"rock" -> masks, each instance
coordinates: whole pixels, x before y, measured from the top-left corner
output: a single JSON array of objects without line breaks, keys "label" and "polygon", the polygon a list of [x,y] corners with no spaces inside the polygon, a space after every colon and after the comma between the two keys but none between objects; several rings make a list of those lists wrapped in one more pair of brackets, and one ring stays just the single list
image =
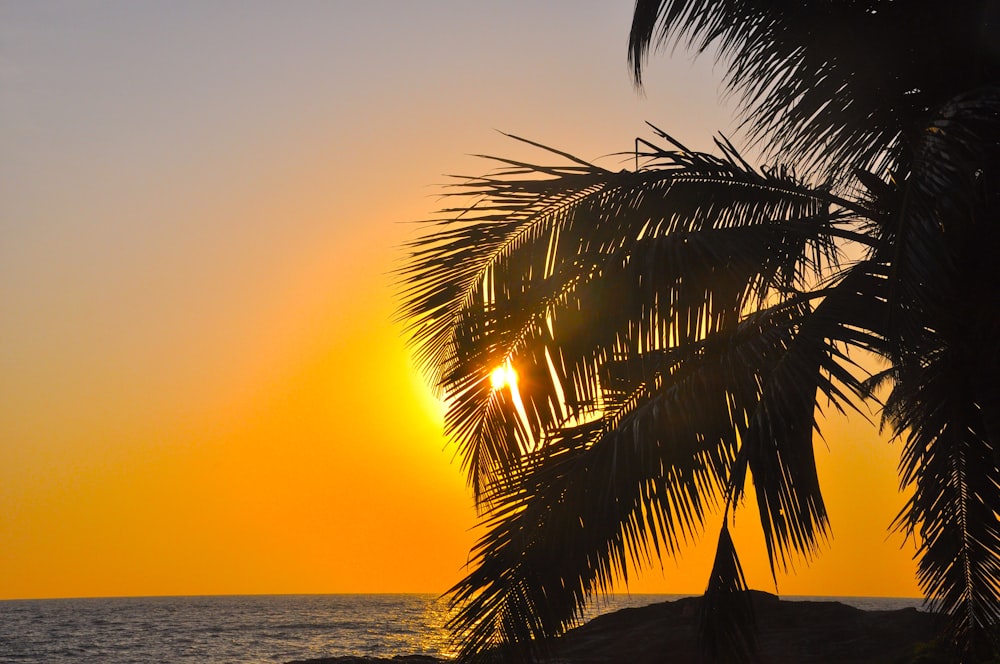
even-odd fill
[{"label": "rock", "polygon": [[358,656],[342,656],[310,659],[306,660],[296,660],[286,664],[440,664],[444,661],[437,658],[423,655],[399,655],[391,658],[370,657]]},{"label": "rock", "polygon": [[[767,593],[752,591],[757,627],[758,651],[762,663],[861,664],[889,664],[908,661],[916,646],[933,638],[940,628],[939,617],[912,608],[892,611],[865,611],[833,601],[787,601]],[[627,609],[599,617],[570,632],[556,643],[554,661],[576,664],[604,664],[615,662],[684,664],[704,661],[698,635],[699,620],[702,598],[695,597],[638,608]]]},{"label": "rock", "polygon": [[[756,618],[759,660],[763,664],[903,664],[917,660],[921,644],[932,640],[940,632],[941,618],[912,608],[890,611],[866,611],[832,601],[787,601],[767,593],[751,590]],[[691,664],[704,662],[698,632],[702,597],[693,597],[636,608],[625,609],[600,616],[554,641],[550,664]],[[337,657],[296,661],[288,664],[438,664],[444,660],[418,655],[391,658]]]}]

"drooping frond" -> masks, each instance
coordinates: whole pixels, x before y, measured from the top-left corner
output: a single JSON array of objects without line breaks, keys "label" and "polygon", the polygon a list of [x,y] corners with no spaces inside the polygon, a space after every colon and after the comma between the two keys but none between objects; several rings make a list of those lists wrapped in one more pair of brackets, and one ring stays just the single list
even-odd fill
[{"label": "drooping frond", "polygon": [[452,624],[463,656],[471,658],[500,647],[510,660],[528,659],[544,650],[546,641],[572,625],[591,593],[609,590],[615,579],[625,578],[629,565],[648,566],[652,556],[672,555],[699,536],[707,510],[725,493],[728,471],[738,450],[740,431],[732,422],[748,422],[757,403],[762,377],[776,361],[804,310],[796,306],[779,306],[759,315],[769,319],[741,324],[726,334],[609,366],[609,381],[621,388],[616,403],[599,419],[562,430],[550,439],[548,446],[527,457],[511,480],[503,503],[488,513],[487,530],[475,548],[470,574],[451,591],[459,610]]},{"label": "drooping frond", "polygon": [[[546,447],[525,458],[504,488],[503,500],[488,513],[488,531],[476,546],[470,574],[451,591],[459,610],[452,624],[464,657],[472,658],[499,648],[509,661],[529,660],[544,650],[546,641],[573,624],[589,595],[607,590],[616,579],[625,578],[629,564],[639,567],[649,564],[651,556],[674,555],[701,532],[707,507],[733,490],[732,465],[746,454],[747,441],[755,441],[751,458],[764,455],[765,439],[782,452],[773,458],[774,472],[783,477],[776,495],[785,498],[779,524],[768,531],[774,547],[808,553],[827,524],[811,460],[812,440],[779,430],[773,413],[759,415],[762,405],[772,392],[804,392],[811,400],[818,393],[841,399],[839,357],[833,355],[809,376],[790,374],[783,368],[799,350],[796,340],[815,312],[805,296],[766,308],[699,341],[624,356],[606,365],[601,384],[607,386],[603,417],[552,434]],[[726,623],[744,616],[739,598],[729,597],[733,584],[746,586],[741,576],[733,577],[735,554],[724,537],[719,541],[718,564],[709,589],[714,610],[706,616],[706,635],[721,631],[744,635],[731,643],[719,642],[720,653],[748,638],[745,624]],[[763,503],[759,510],[774,522],[779,510]],[[848,297],[835,292],[824,297],[824,303]],[[838,286],[848,292],[849,277]],[[761,469],[761,481],[772,481]],[[768,426],[772,438],[759,430]],[[853,387],[854,377],[842,378]],[[813,419],[805,428],[811,435]]]},{"label": "drooping frond", "polygon": [[724,519],[716,549],[716,554],[708,586],[705,593],[701,623],[701,640],[709,661],[741,663],[754,661],[756,650],[756,621],[752,601],[740,561],[729,531],[728,520]]},{"label": "drooping frond", "polygon": [[[458,441],[477,497],[488,503],[490,485],[500,481],[521,456],[568,422],[593,416],[602,409],[601,366],[622,353],[634,354],[698,340],[735,323],[769,298],[781,298],[814,285],[822,271],[835,264],[834,243],[851,217],[826,190],[806,187],[787,171],[755,171],[724,144],[723,157],[650,147],[641,170],[613,172],[575,160],[561,167],[538,167],[510,161],[498,175],[464,181],[457,192],[474,198],[474,204],[449,210],[412,244],[408,264],[400,271],[405,282],[403,315],[408,318],[418,356],[449,400],[448,433]],[[488,377],[493,368],[511,362],[518,374],[517,395],[524,406],[516,419],[499,402],[514,395],[494,389]]]},{"label": "drooping frond", "polygon": [[787,572],[795,556],[809,557],[816,552],[828,525],[813,449],[814,434],[819,432],[817,416],[824,404],[841,411],[849,406],[857,412],[865,373],[848,355],[848,349],[878,352],[885,346],[883,336],[871,331],[886,315],[884,304],[885,279],[879,264],[863,261],[854,265],[823,291],[823,299],[802,320],[778,361],[762,382],[760,399],[747,426],[731,482],[733,499],[742,497],[747,470],[753,475],[755,495],[772,571],[778,566]]},{"label": "drooping frond", "polygon": [[932,604],[953,616],[955,632],[971,660],[1000,622],[1000,421],[1000,388],[996,379],[1000,372],[1000,297],[997,293],[1000,271],[994,250],[1000,240],[1000,88],[990,87],[960,97],[943,106],[935,120],[928,126],[905,185],[906,195],[896,229],[890,303],[892,314],[890,335],[895,383],[885,411],[887,424],[906,442],[901,463],[901,482],[914,490],[896,525],[919,538],[919,582]]},{"label": "drooping frond", "polygon": [[651,45],[677,43],[702,51],[717,51],[727,71],[726,86],[741,96],[742,113],[752,138],[760,139],[771,152],[795,163],[813,162],[842,173],[858,167],[871,169],[890,164],[907,148],[933,110],[960,92],[1000,79],[1000,61],[995,46],[1000,14],[990,0],[974,0],[945,4],[931,0],[896,2],[889,0],[797,0],[789,3],[770,0],[637,0],[629,44],[629,58],[638,83]]}]

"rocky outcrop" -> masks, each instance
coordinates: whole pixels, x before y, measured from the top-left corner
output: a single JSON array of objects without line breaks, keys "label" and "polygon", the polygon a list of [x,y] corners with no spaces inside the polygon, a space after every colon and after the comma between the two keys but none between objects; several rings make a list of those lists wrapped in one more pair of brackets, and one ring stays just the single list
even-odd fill
[{"label": "rocky outcrop", "polygon": [[[757,625],[758,650],[761,664],[897,664],[944,661],[921,654],[922,644],[932,640],[940,630],[940,620],[937,616],[911,609],[888,611],[865,611],[833,601],[787,601],[763,592],[752,591]],[[690,664],[704,662],[697,633],[702,599],[694,597],[637,608],[625,609],[598,617],[571,631],[554,643],[552,664]],[[344,657],[302,661],[289,664],[429,664],[440,661],[423,655],[388,659]]]},{"label": "rocky outcrop", "polygon": [[442,664],[447,660],[442,660],[437,658],[421,655],[404,655],[390,658],[369,657],[355,656],[344,656],[320,658],[304,660],[295,660],[287,664]]},{"label": "rocky outcrop", "polygon": [[[891,611],[865,611],[833,601],[786,601],[769,594],[753,591],[753,602],[757,625],[758,650],[761,662],[780,664],[887,664],[910,662],[921,643],[931,640],[938,631],[939,617],[910,608]],[[673,663],[682,664],[703,662],[698,630],[702,598],[695,597],[638,608],[626,609],[599,617],[568,633],[556,648],[557,661],[578,664],[607,664],[613,662],[630,662],[636,664]]]}]

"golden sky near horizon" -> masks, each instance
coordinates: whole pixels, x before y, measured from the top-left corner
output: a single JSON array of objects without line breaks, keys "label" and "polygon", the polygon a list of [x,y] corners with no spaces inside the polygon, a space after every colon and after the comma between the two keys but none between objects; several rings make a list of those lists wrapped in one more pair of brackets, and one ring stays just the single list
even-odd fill
[{"label": "golden sky near horizon", "polygon": [[[447,173],[480,174],[491,167],[470,153],[537,157],[495,130],[526,136],[591,159],[630,148],[649,120],[696,148],[708,148],[713,132],[737,133],[730,109],[719,102],[719,78],[708,58],[694,62],[682,50],[654,57],[643,96],[632,90],[625,59],[632,0],[482,3],[447,1],[240,2],[8,1],[0,4],[0,464],[0,598],[245,593],[442,592],[459,579],[474,537],[474,512],[458,461],[442,436],[440,407],[412,366],[394,315],[393,271],[414,228],[404,222],[431,216]],[[830,421],[818,454],[835,538],[814,564],[778,581],[784,594],[915,596],[913,547],[885,530],[903,503],[894,480],[898,446],[887,445],[866,422]],[[717,524],[710,525],[703,545],[631,581],[631,592],[699,592],[704,589]],[[774,591],[752,517],[739,515],[736,538],[753,587]]]}]

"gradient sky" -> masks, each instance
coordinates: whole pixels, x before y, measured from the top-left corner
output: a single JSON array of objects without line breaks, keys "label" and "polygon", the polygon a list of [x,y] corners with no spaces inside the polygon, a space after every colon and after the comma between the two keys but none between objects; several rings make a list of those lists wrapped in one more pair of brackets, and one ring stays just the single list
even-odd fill
[{"label": "gradient sky", "polygon": [[[719,102],[719,77],[708,58],[696,61],[682,51],[660,53],[650,67],[644,96],[635,92],[627,75],[626,44],[632,0],[479,3],[463,1],[209,2],[5,1],[0,4],[0,535],[0,598],[241,593],[442,592],[459,579],[475,534],[470,494],[441,430],[440,407],[413,368],[394,318],[393,271],[414,228],[404,222],[431,216],[448,173],[480,174],[491,167],[470,153],[537,157],[496,130],[520,134],[592,159],[630,148],[648,119],[696,148],[708,148],[713,132],[737,133],[731,108]],[[896,446],[890,446],[865,422],[829,421],[818,452],[835,538],[817,561],[777,580],[785,594],[915,595],[913,546],[885,530],[903,502],[895,487]],[[702,546],[631,581],[633,592],[702,592],[718,524],[712,524]],[[737,538],[752,586],[774,591],[753,517],[740,515]]]}]

